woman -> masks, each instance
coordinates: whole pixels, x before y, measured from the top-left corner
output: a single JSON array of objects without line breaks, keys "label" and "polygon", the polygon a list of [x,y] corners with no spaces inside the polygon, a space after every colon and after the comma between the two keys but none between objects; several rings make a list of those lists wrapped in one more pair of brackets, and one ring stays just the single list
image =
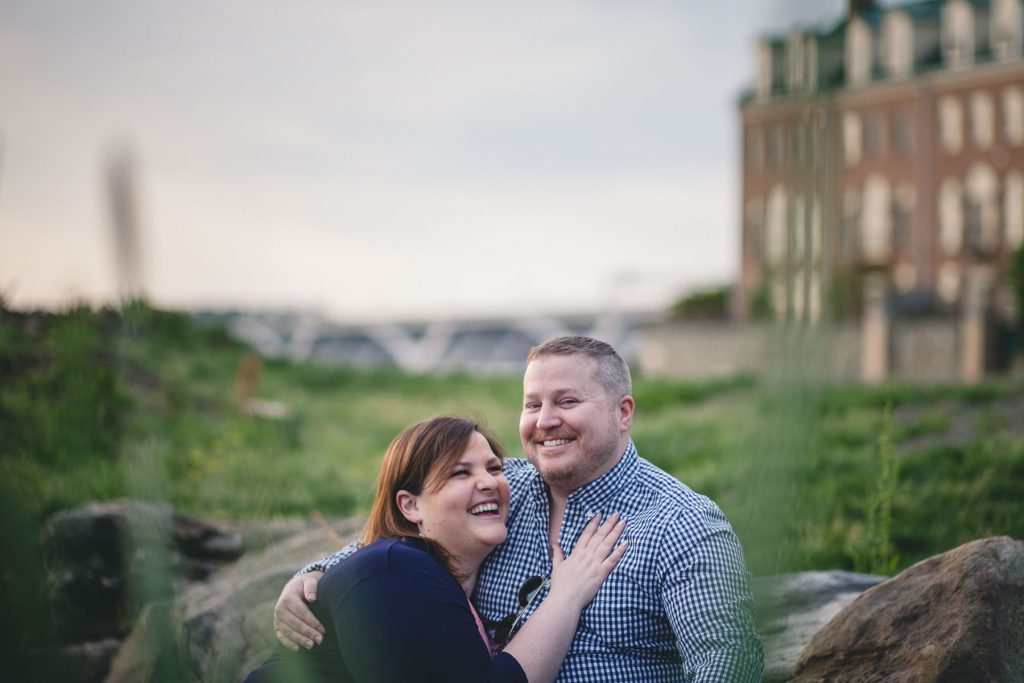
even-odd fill
[{"label": "woman", "polygon": [[509,488],[502,472],[504,452],[500,444],[477,424],[460,418],[438,417],[410,426],[394,439],[383,458],[377,494],[362,537],[363,547],[350,558],[331,569],[320,581],[313,611],[326,628],[323,644],[310,650],[282,651],[246,681],[352,681],[356,682],[465,681],[537,682],[554,680],[574,635],[581,610],[589,603],[625,551],[625,544],[615,545],[625,525],[614,518],[602,523],[597,516],[588,524],[569,559],[553,548],[550,590],[536,611],[501,652],[496,654],[470,601],[480,563],[507,535]]}]

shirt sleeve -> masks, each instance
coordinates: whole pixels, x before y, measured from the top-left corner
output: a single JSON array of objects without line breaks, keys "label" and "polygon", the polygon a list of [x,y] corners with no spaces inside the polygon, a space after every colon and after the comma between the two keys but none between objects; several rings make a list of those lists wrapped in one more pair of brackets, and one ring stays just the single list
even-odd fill
[{"label": "shirt sleeve", "polygon": [[434,680],[458,683],[488,682],[495,683],[528,683],[525,674],[515,657],[502,652],[492,659],[483,641],[464,595],[449,576],[438,565],[435,570],[388,570],[362,580],[343,595],[335,595],[330,584],[321,588],[321,597],[326,589],[341,656],[353,679],[370,683],[405,683],[416,680]]},{"label": "shirt sleeve", "polygon": [[305,566],[296,573],[296,576],[314,571],[326,572],[341,561],[355,553],[359,548],[358,542],[351,542],[339,551],[322,558]]},{"label": "shirt sleeve", "polygon": [[707,505],[689,510],[679,524],[674,524],[661,548],[659,560],[662,601],[677,639],[677,646],[682,657],[687,680],[702,683],[726,681],[740,683],[762,681],[763,649],[755,627],[752,601],[741,545],[721,510],[709,501]]}]

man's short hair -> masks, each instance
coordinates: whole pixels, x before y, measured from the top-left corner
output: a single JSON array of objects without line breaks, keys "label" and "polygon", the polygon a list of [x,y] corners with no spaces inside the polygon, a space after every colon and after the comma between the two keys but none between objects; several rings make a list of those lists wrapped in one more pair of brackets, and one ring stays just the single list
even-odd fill
[{"label": "man's short hair", "polygon": [[608,394],[617,400],[632,393],[630,370],[626,363],[613,347],[605,342],[587,336],[560,336],[548,340],[533,348],[526,359],[528,363],[541,357],[561,355],[583,355],[596,361],[597,365],[596,379],[602,384]]}]

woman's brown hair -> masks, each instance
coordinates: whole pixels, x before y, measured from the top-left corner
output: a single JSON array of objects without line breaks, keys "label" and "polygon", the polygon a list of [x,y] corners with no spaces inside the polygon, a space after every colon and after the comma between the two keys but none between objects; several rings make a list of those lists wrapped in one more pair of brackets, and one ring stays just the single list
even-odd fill
[{"label": "woman's brown hair", "polygon": [[[401,489],[418,496],[425,490],[439,491],[447,479],[447,474],[465,451],[474,432],[478,432],[484,437],[495,454],[504,461],[505,451],[498,440],[478,423],[463,418],[443,416],[422,421],[407,427],[391,442],[382,461],[375,499],[361,538],[362,545],[366,545],[381,539],[402,537],[419,538],[418,526],[404,517],[397,504],[397,494]],[[455,573],[448,553],[438,544],[428,539],[420,539],[425,541],[433,554],[444,563],[449,570]]]}]

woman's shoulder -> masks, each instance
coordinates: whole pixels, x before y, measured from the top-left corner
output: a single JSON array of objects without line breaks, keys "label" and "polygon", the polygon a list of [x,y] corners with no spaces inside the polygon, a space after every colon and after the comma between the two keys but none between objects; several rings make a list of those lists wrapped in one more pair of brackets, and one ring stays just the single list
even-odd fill
[{"label": "woman's shoulder", "polygon": [[426,545],[416,539],[404,538],[381,539],[362,548],[345,560],[332,567],[321,580],[320,586],[342,587],[351,585],[382,574],[415,572],[420,574],[435,575],[439,577],[450,576],[441,563],[428,552]]}]

